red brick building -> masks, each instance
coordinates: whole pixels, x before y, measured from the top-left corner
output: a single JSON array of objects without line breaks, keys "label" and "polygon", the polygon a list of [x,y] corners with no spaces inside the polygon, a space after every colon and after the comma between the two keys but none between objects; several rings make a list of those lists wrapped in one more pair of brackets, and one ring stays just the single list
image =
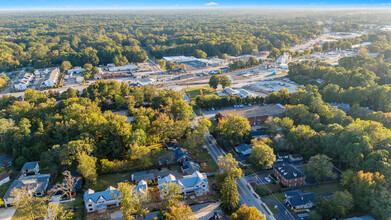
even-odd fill
[{"label": "red brick building", "polygon": [[305,182],[305,175],[299,170],[292,165],[291,164],[283,163],[275,163],[274,168],[274,174],[284,186],[290,187],[299,186],[303,185]]},{"label": "red brick building", "polygon": [[234,115],[238,115],[242,117],[247,118],[251,126],[258,125],[264,123],[268,117],[272,117],[277,115],[285,111],[285,110],[281,105],[277,105],[271,104],[272,105],[259,106],[261,105],[253,106],[247,106],[243,108],[239,108],[228,110],[224,110],[219,112],[220,117],[224,117],[229,114]]}]

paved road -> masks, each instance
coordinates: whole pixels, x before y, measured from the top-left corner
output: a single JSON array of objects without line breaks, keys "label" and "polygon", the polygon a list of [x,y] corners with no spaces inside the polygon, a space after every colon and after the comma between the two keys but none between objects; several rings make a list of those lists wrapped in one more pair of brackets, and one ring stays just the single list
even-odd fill
[{"label": "paved road", "polygon": [[280,203],[273,200],[267,199],[262,199],[263,202],[266,203],[272,204],[273,206],[277,206],[280,212],[278,215],[274,215],[275,219],[278,220],[287,220],[292,219],[292,215],[289,214],[284,206]]},{"label": "paved road", "polygon": [[0,208],[0,220],[11,220],[16,210],[16,209],[12,207],[7,207],[9,208]]},{"label": "paved road", "polygon": [[[266,215],[266,219],[269,220],[274,220],[275,218],[271,215],[268,214],[265,209],[262,205],[262,202],[257,198],[255,196],[249,189],[247,186],[248,182],[244,179],[246,178],[242,178],[237,181],[239,196],[239,197],[242,204],[247,204],[247,206],[255,207],[264,214]],[[205,141],[208,151],[217,164],[218,160],[218,156],[222,156],[225,155],[224,151],[219,148],[216,144],[215,140],[212,136],[208,134]]]}]

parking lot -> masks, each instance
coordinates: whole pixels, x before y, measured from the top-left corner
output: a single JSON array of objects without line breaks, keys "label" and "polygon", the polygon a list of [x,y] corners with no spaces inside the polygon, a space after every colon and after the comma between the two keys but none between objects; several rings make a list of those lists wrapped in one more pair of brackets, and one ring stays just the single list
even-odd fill
[{"label": "parking lot", "polygon": [[268,177],[270,179],[269,175],[273,173],[273,170],[266,170],[268,171],[264,171],[256,173],[246,176],[245,177],[246,181],[250,183],[253,182],[257,184],[257,185],[262,184],[266,184],[270,182],[266,181],[265,177]]}]

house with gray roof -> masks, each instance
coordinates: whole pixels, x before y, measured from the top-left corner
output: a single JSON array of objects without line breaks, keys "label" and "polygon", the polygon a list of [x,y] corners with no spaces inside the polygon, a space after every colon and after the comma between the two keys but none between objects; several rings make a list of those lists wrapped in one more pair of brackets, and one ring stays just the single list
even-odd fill
[{"label": "house with gray roof", "polygon": [[170,174],[167,176],[159,180],[158,181],[159,188],[161,192],[161,198],[164,199],[163,185],[171,183],[179,185],[180,189],[181,189],[181,193],[185,198],[189,196],[201,196],[209,192],[209,186],[206,174],[197,171],[193,173],[193,174],[185,176],[181,179],[177,179],[174,175]]},{"label": "house with gray roof", "polygon": [[89,189],[84,194],[83,198],[87,212],[92,212],[98,210],[105,209],[109,206],[118,206],[120,205],[120,201],[118,199],[119,195],[120,197],[120,192],[115,188],[111,186],[104,191],[98,192],[93,191],[95,190]]},{"label": "house with gray roof", "polygon": [[[111,186],[104,191],[98,192],[93,191],[95,190],[89,189],[84,194],[83,198],[87,212],[91,212],[99,210],[105,209],[110,206],[120,206],[120,202],[119,198],[121,197],[120,191],[115,188]],[[148,186],[146,181],[142,180],[132,189],[136,192],[140,194],[141,193],[147,193],[148,191]]]},{"label": "house with gray roof", "polygon": [[235,151],[240,154],[244,156],[250,155],[252,150],[253,145],[247,144],[243,144],[245,143],[241,144],[236,147],[235,146]]},{"label": "house with gray roof", "polygon": [[23,176],[34,175],[39,174],[39,165],[37,161],[33,161],[35,162],[26,162],[23,166],[21,170],[21,176]]},{"label": "house with gray roof", "polygon": [[49,184],[50,174],[39,174],[35,175],[27,176],[22,176],[18,179],[14,181],[8,189],[3,198],[4,202],[4,204],[6,207],[14,202],[12,195],[11,197],[11,192],[15,189],[20,189],[24,187],[29,188],[34,195],[35,196],[40,197],[44,195]]},{"label": "house with gray roof", "polygon": [[181,167],[182,172],[188,175],[189,175],[195,172],[200,170],[200,165],[190,160],[188,161],[184,161]]},{"label": "house with gray roof", "polygon": [[174,150],[174,155],[176,162],[182,162],[186,161],[191,160],[191,157],[189,152],[185,149],[181,147],[179,147]]},{"label": "house with gray roof", "polygon": [[318,195],[312,192],[308,192],[304,193],[300,190],[293,190],[295,191],[291,191],[285,192],[285,197],[284,201],[286,205],[290,207],[292,210],[295,209],[306,209],[311,208],[315,205],[314,204],[315,199],[317,196]]},{"label": "house with gray roof", "polygon": [[142,172],[137,172],[131,175],[132,182],[133,181],[138,182],[142,180],[151,180],[155,179],[155,177],[154,173],[148,173],[145,171],[140,171]]}]

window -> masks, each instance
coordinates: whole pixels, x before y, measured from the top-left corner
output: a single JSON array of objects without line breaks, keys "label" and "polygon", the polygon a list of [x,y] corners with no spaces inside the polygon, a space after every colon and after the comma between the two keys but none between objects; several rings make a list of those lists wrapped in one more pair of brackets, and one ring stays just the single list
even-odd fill
[{"label": "window", "polygon": [[87,205],[90,207],[93,205],[91,203]]}]

